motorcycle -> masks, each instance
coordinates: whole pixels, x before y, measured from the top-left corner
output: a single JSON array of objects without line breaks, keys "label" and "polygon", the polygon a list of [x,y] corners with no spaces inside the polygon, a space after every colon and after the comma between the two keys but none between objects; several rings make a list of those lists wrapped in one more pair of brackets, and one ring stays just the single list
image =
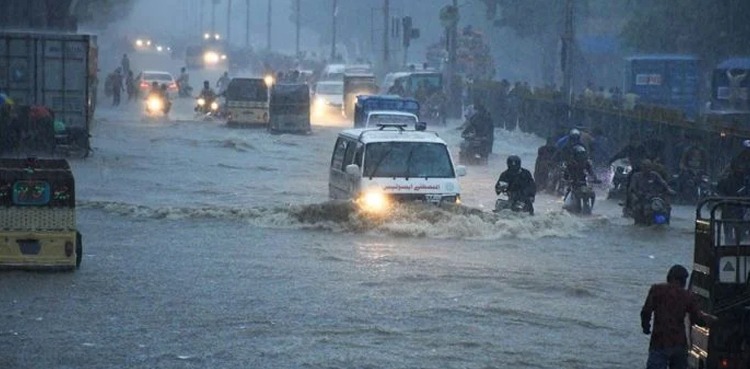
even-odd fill
[{"label": "motorcycle", "polygon": [[679,201],[688,204],[694,204],[703,199],[716,195],[715,186],[711,181],[709,176],[693,171],[684,171],[683,173],[673,176],[670,182],[671,187],[680,189],[678,197]]},{"label": "motorcycle", "polygon": [[488,165],[488,157],[485,153],[485,147],[486,145],[485,140],[478,138],[472,133],[464,133],[461,137],[465,140],[460,144],[459,159],[459,163],[466,165]]},{"label": "motorcycle", "polygon": [[595,200],[595,193],[592,186],[587,181],[578,181],[574,183],[569,183],[563,201],[563,209],[576,214],[591,215]]},{"label": "motorcycle", "polygon": [[219,117],[220,113],[220,106],[217,99],[207,99],[203,97],[199,97],[196,102],[195,112],[202,116],[206,118]]},{"label": "motorcycle", "polygon": [[624,199],[627,191],[627,183],[628,177],[632,171],[632,167],[628,160],[619,160],[612,164],[611,169],[612,173],[611,187],[607,195],[607,199]]},{"label": "motorcycle", "polygon": [[154,93],[148,95],[146,99],[146,104],[145,111],[147,116],[150,117],[167,116],[169,112],[171,107],[171,103],[166,99],[162,96]]},{"label": "motorcycle", "polygon": [[664,225],[670,223],[671,215],[671,206],[664,196],[658,194],[654,194],[648,196],[637,204],[633,214],[634,221],[636,225],[643,225],[647,226],[654,225]]},{"label": "motorcycle", "polygon": [[509,193],[507,187],[507,183],[501,182],[501,185],[496,190],[497,195],[499,196],[495,203],[494,213],[500,212],[504,210],[510,210],[514,212],[525,212],[533,215],[534,211],[533,204],[533,200],[529,201],[516,194]]}]

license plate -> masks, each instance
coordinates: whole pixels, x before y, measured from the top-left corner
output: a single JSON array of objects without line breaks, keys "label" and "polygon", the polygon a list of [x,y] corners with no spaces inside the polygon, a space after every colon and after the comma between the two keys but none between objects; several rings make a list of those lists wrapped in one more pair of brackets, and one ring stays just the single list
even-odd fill
[{"label": "license plate", "polygon": [[426,201],[432,203],[440,203],[442,199],[442,195],[427,194],[425,197]]},{"label": "license plate", "polygon": [[18,240],[19,248],[22,254],[27,255],[38,255],[41,249],[41,246],[38,240]]}]

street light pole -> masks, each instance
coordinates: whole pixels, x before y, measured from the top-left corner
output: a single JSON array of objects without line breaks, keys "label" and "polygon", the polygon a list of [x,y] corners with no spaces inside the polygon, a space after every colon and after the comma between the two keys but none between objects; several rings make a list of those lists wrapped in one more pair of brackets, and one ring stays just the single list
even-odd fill
[{"label": "street light pole", "polygon": [[272,19],[272,0],[268,0],[267,17],[267,48],[270,52],[271,48],[272,38],[271,39]]},{"label": "street light pole", "polygon": [[390,14],[389,0],[384,0],[383,10],[384,16],[383,46],[383,70],[388,72],[389,68],[389,64],[390,54],[389,48]]},{"label": "street light pole", "polygon": [[295,14],[296,31],[296,35],[295,54],[298,58],[300,55],[300,27],[301,29],[300,19],[301,5],[300,0],[296,0],[295,5],[295,9],[296,15]]},{"label": "street light pole", "polygon": [[245,35],[245,44],[246,48],[250,48],[250,26],[251,4],[251,0],[246,0],[246,14]]},{"label": "street light pole", "polygon": [[226,41],[228,45],[230,43],[231,35],[231,18],[232,4],[232,0],[228,0],[227,5],[227,13],[226,20],[227,24],[226,29]]},{"label": "street light pole", "polygon": [[331,53],[330,57],[331,61],[336,60],[336,51],[337,23],[336,25],[338,9],[337,5],[338,1],[337,0],[333,0],[332,17],[332,38]]},{"label": "street light pole", "polygon": [[215,23],[216,9],[216,2],[215,0],[211,2],[211,31],[212,35],[216,33]]}]

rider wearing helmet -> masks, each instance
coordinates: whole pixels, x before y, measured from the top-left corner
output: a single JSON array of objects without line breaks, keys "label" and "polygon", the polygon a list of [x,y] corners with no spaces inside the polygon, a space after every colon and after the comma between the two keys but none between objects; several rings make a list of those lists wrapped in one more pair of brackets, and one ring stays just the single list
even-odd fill
[{"label": "rider wearing helmet", "polygon": [[570,161],[574,153],[574,147],[580,146],[586,149],[585,145],[582,140],[582,132],[578,129],[574,128],[569,131],[568,135],[562,137],[556,142],[556,146],[558,150],[554,155],[553,159],[558,162],[566,162]]},{"label": "rider wearing helmet", "polygon": [[574,183],[581,182],[586,182],[589,178],[594,182],[598,182],[595,175],[591,161],[589,159],[588,153],[585,147],[580,144],[572,146],[571,152],[572,152],[569,158],[566,162],[564,177],[567,180]]},{"label": "rider wearing helmet", "polygon": [[744,197],[750,196],[750,140],[743,141],[743,149],[738,155],[733,158],[727,171],[718,182],[717,189],[719,195],[735,197],[737,196]]},{"label": "rider wearing helmet", "polygon": [[507,158],[507,165],[508,169],[501,174],[495,186],[496,193],[507,192],[510,199],[518,199],[525,202],[530,210],[530,214],[533,214],[533,204],[536,192],[536,185],[530,171],[521,167],[521,160],[517,155],[512,155]]}]

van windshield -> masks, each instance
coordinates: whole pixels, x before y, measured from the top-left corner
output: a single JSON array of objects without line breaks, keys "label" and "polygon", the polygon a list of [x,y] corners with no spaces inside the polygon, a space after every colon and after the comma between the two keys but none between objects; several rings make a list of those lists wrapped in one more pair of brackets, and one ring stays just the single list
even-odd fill
[{"label": "van windshield", "polygon": [[228,100],[251,101],[258,101],[262,102],[268,100],[268,88],[263,79],[234,79],[231,80],[225,93]]},{"label": "van windshield", "polygon": [[374,177],[439,178],[454,178],[454,173],[452,164],[446,145],[439,143],[413,142],[380,142],[367,144],[365,149],[364,176],[370,178]]}]

